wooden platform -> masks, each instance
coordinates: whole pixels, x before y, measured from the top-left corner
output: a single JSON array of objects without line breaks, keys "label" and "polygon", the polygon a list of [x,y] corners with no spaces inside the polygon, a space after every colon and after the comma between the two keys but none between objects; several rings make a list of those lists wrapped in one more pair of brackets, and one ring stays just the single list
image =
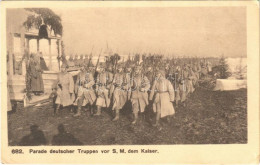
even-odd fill
[{"label": "wooden platform", "polygon": [[[26,83],[25,82],[25,76],[20,75],[18,76],[13,76],[11,80],[8,80],[8,86],[11,100],[19,101],[23,101],[24,103],[24,107],[33,106],[37,105],[50,101],[49,97],[52,91],[52,86],[57,80],[57,76],[59,72],[49,71],[44,71],[44,72],[42,75],[44,86],[44,94],[43,94],[39,96],[32,95],[32,96],[31,100],[26,99],[25,94]],[[79,69],[73,69],[68,72],[72,74],[72,76],[75,76],[79,73]]]}]

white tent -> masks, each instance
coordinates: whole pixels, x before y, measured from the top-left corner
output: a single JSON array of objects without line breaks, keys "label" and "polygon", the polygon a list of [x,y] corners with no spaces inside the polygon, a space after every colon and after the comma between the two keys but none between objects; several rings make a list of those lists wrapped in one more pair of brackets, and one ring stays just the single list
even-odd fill
[{"label": "white tent", "polygon": [[[227,58],[226,61],[229,67],[229,73],[230,71],[232,75],[227,79],[217,79],[216,84],[216,88],[215,86],[214,90],[222,90],[220,91],[229,90],[235,90],[243,88],[247,88],[247,79],[246,81],[247,75],[247,59],[245,58]],[[241,79],[242,78],[244,79]]]},{"label": "white tent", "polygon": [[235,90],[243,88],[246,88],[247,86],[247,81],[245,80],[228,79],[227,79],[217,79],[216,84],[216,88],[215,86],[214,90],[222,90],[220,91],[229,90]]}]

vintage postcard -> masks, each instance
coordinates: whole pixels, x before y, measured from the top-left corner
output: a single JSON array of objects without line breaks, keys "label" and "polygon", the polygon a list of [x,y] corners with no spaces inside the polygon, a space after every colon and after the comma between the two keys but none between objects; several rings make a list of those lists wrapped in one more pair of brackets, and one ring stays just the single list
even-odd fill
[{"label": "vintage postcard", "polygon": [[36,2],[28,1],[18,2],[1,2],[1,139],[2,163],[87,164],[230,164],[259,164],[259,1],[174,1],[120,1],[116,2],[92,1],[42,1]]}]

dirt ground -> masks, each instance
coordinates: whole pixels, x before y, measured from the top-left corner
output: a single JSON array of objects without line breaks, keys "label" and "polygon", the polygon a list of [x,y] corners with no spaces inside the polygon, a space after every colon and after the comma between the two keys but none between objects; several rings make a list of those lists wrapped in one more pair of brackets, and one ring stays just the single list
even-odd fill
[{"label": "dirt ground", "polygon": [[243,89],[235,91],[212,91],[198,87],[187,101],[187,106],[175,108],[176,112],[169,123],[165,120],[161,120],[161,127],[154,127],[146,120],[140,120],[137,125],[131,125],[131,115],[129,108],[125,108],[120,115],[120,120],[115,122],[111,122],[111,113],[107,110],[102,112],[102,116],[98,117],[88,116],[85,112],[79,117],[73,117],[73,113],[64,108],[61,115],[54,117],[52,105],[50,102],[41,106],[24,109],[21,103],[17,103],[17,111],[8,115],[8,133],[9,145],[14,146],[19,145],[22,138],[30,133],[30,126],[35,125],[39,125],[39,130],[43,131],[45,137],[47,141],[47,145],[52,145],[52,139],[58,132],[57,128],[59,124],[63,124],[67,132],[84,145],[108,145],[112,144],[125,145],[141,144],[145,145],[154,144],[222,144],[247,143],[247,90]]}]

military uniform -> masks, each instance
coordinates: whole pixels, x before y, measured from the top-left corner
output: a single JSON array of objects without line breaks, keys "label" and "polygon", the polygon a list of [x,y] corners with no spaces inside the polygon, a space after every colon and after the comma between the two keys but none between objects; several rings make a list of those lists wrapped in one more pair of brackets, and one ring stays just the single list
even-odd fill
[{"label": "military uniform", "polygon": [[[94,79],[92,74],[84,70],[85,71],[82,71],[77,75],[76,86],[75,90],[76,89],[75,93],[77,94],[77,98],[75,101],[75,103],[78,107],[77,114],[74,116],[79,116],[81,113],[81,107],[86,105],[87,104],[93,105],[96,100],[96,96],[94,91],[93,86],[95,83]],[[90,110],[91,112],[92,110],[92,106]]]},{"label": "military uniform", "polygon": [[86,54],[83,62],[85,66],[87,66],[89,62],[88,54],[87,56]]},{"label": "military uniform", "polygon": [[183,73],[181,69],[180,71],[180,68],[178,68],[175,73],[175,86],[174,84],[175,90],[175,96],[176,106],[178,106],[178,102],[180,101],[180,102],[184,103],[184,106],[185,106],[185,103],[184,102],[186,101],[186,86],[185,81],[183,77]]},{"label": "military uniform", "polygon": [[32,55],[29,61],[29,65],[31,80],[31,89],[32,91],[37,93],[39,92],[43,92],[44,90],[44,86],[42,76],[42,72],[40,64],[40,57],[36,55]]},{"label": "military uniform", "polygon": [[112,120],[115,121],[119,119],[119,112],[123,107],[125,104],[127,100],[127,90],[123,88],[124,84],[124,73],[122,71],[122,67],[120,64],[118,67],[118,74],[117,72],[114,76],[112,89],[111,88],[112,96],[112,110],[115,111],[115,118]]},{"label": "military uniform", "polygon": [[[148,104],[148,94],[147,92],[150,88],[150,83],[147,77],[143,75],[143,74],[139,72],[140,73],[134,74],[133,79],[132,90],[131,99],[133,111],[134,117],[134,122],[133,120],[132,124],[135,124],[137,120],[138,116],[138,112],[144,112],[145,108]],[[138,67],[135,69],[138,69],[139,65]]]},{"label": "military uniform", "polygon": [[67,63],[69,68],[71,68],[75,67],[75,63],[74,63],[72,55],[71,55]]},{"label": "military uniform", "polygon": [[127,99],[127,91],[124,89],[123,88],[124,74],[122,73],[116,73],[113,84],[114,85],[113,96],[113,103],[112,110],[118,110],[116,109],[121,110],[124,105]]},{"label": "military uniform", "polygon": [[150,92],[149,100],[153,101],[154,105],[153,110],[154,108],[154,112],[156,112],[156,124],[158,124],[160,118],[167,117],[165,116],[173,115],[175,112],[172,103],[174,100],[174,89],[170,81],[165,78],[165,74],[164,71],[159,71],[160,76],[159,79],[156,79],[151,89],[151,94]]},{"label": "military uniform", "polygon": [[106,72],[99,73],[97,77],[96,87],[97,93],[98,98],[97,99],[96,105],[98,106],[105,107],[109,107],[110,103],[110,99],[108,98],[109,94],[110,84],[108,83],[112,81],[111,77],[112,79],[112,73],[108,72],[104,71]]},{"label": "military uniform", "polygon": [[97,116],[101,114],[101,108],[104,107],[109,107],[110,105],[110,103],[109,92],[113,77],[112,73],[105,71],[104,68],[105,67],[104,64],[101,63],[100,66],[101,71],[99,72],[97,76],[96,87],[97,99],[96,103],[97,109],[97,113],[95,115]]},{"label": "military uniform", "polygon": [[78,55],[76,54],[73,60],[76,67],[79,67],[79,64]]},{"label": "military uniform", "polygon": [[84,66],[84,62],[83,55],[81,55],[79,60],[78,58],[78,66],[80,67]]},{"label": "military uniform", "polygon": [[[60,111],[59,110],[61,105],[64,107],[72,105],[75,98],[74,91],[74,83],[72,75],[65,70],[65,71],[58,74],[58,76],[57,83],[53,85],[55,86],[52,88],[56,88],[57,90],[57,96],[55,102],[57,105],[54,110],[54,114],[56,114],[56,110]],[[60,67],[64,68],[68,68],[68,66],[64,64]]]}]

